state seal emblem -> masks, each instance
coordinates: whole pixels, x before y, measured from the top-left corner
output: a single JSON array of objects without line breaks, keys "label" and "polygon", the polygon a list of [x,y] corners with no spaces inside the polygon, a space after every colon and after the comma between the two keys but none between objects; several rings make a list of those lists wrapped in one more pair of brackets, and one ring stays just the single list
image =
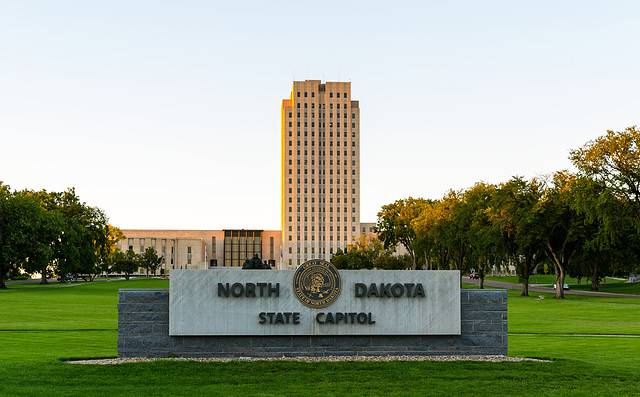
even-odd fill
[{"label": "state seal emblem", "polygon": [[338,297],[341,291],[341,283],[339,274],[336,268],[329,262],[319,259],[314,259],[303,263],[296,271],[293,278],[293,286],[294,292],[299,301],[306,306],[312,308],[324,308],[332,304]]}]

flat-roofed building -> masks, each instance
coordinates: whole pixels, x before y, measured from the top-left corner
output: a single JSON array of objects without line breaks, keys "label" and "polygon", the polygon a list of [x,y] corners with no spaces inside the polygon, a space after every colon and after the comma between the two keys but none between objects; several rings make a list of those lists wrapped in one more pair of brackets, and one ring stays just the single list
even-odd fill
[{"label": "flat-roofed building", "polygon": [[359,102],[351,99],[351,82],[329,82],[323,83],[319,80],[294,81],[289,98],[282,100],[281,119],[282,164],[281,220],[282,226],[283,268],[295,268],[307,260],[317,258],[329,260],[338,249],[343,249],[360,234],[360,184],[359,161],[360,122]]},{"label": "flat-roofed building", "polygon": [[253,230],[235,229],[213,230],[165,230],[143,229],[124,229],[123,233],[125,238],[119,241],[118,248],[122,251],[132,250],[137,253],[143,253],[146,248],[153,247],[158,255],[164,257],[160,268],[162,273],[167,274],[173,269],[205,269],[219,267],[241,268],[245,260],[257,255],[277,269],[280,265],[281,247],[281,233],[277,230]]}]

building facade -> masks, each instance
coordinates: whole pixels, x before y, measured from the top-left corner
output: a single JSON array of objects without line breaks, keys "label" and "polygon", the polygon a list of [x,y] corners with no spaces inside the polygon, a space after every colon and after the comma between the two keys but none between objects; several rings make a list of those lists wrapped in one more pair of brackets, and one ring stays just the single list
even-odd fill
[{"label": "building facade", "polygon": [[322,82],[318,80],[293,81],[290,97],[282,101],[281,126],[282,163],[281,168],[281,230],[143,230],[137,229],[123,230],[125,238],[118,243],[122,252],[130,249],[137,253],[143,253],[146,248],[153,247],[163,258],[162,273],[167,274],[173,269],[204,269],[216,267],[240,268],[246,259],[256,255],[279,269],[294,269],[306,260],[319,259],[329,260],[338,249],[344,249],[361,234],[372,234],[375,223],[360,223],[360,121],[359,102],[351,99],[351,82]]},{"label": "building facade", "polygon": [[241,268],[245,260],[257,255],[264,261],[269,263],[275,268],[280,268],[281,245],[281,232],[274,230],[240,230],[236,229],[214,230],[166,230],[132,229],[123,231],[125,238],[119,241],[118,248],[122,251],[132,250],[137,253],[144,253],[146,248],[151,247],[155,249],[157,254],[164,258],[160,268],[162,274],[169,274],[172,269],[205,269],[219,267]]},{"label": "building facade", "polygon": [[360,233],[360,144],[360,123],[359,102],[351,99],[351,82],[322,82],[318,80],[293,81],[290,97],[282,101],[281,116],[282,169],[281,213],[282,235],[282,268],[295,268],[307,260],[317,258],[329,260],[338,248],[343,249]]}]

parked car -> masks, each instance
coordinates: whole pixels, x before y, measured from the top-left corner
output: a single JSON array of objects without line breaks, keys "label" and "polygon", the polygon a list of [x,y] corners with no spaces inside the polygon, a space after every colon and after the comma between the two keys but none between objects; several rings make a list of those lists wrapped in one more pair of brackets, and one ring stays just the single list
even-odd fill
[{"label": "parked car", "polygon": [[[565,290],[569,290],[570,288],[568,284],[566,283],[563,284],[563,289]],[[553,288],[555,289],[556,288],[556,284],[553,284]]]}]

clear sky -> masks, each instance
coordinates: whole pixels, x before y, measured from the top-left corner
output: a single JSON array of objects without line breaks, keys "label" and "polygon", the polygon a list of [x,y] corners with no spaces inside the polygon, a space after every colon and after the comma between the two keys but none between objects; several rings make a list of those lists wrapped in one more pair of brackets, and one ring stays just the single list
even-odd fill
[{"label": "clear sky", "polygon": [[607,131],[640,123],[640,1],[418,1],[414,2],[298,1],[7,1],[0,2],[0,179],[16,188],[60,190],[74,185],[82,199],[105,210],[113,223],[124,228],[279,228],[280,166],[280,103],[289,94],[292,79],[349,80],[361,110],[361,221],[374,221],[381,205],[409,195],[438,198],[449,189],[468,187],[476,181],[501,182],[514,175],[534,176],[569,167],[568,151]]}]

